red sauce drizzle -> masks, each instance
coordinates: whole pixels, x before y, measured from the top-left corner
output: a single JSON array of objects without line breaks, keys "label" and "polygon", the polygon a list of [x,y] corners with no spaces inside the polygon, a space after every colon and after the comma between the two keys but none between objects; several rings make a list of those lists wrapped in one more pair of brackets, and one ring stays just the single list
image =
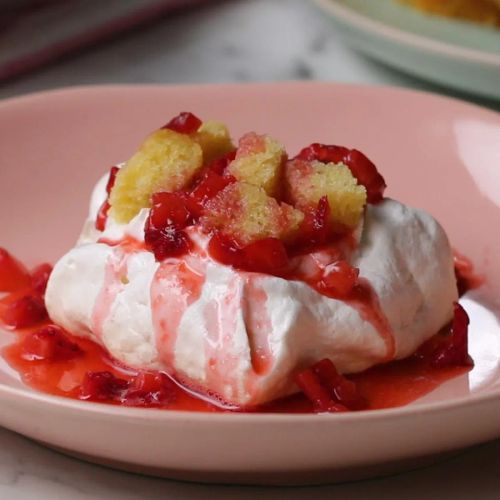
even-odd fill
[{"label": "red sauce drizzle", "polygon": [[245,299],[243,303],[243,315],[247,331],[251,354],[251,361],[254,373],[258,375],[263,375],[269,372],[272,366],[273,358],[269,342],[269,333],[272,329],[271,321],[266,309],[267,295],[263,287],[256,283],[255,279],[247,279],[245,286],[249,288],[249,295],[245,295]]}]

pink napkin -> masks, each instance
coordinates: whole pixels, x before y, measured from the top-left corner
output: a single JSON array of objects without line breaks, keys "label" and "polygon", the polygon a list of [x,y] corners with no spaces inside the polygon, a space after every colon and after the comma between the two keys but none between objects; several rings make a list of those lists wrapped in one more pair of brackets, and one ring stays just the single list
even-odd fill
[{"label": "pink napkin", "polygon": [[158,17],[163,14],[209,1],[207,0],[30,0],[0,0],[0,81],[13,77],[37,68],[73,51],[110,38],[114,35]]}]

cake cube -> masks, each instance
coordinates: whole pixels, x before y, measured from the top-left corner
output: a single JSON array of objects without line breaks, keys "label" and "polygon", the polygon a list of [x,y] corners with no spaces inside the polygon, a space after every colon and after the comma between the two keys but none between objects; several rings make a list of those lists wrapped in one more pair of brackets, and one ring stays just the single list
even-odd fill
[{"label": "cake cube", "polygon": [[236,182],[229,185],[208,202],[205,208],[205,214],[200,220],[206,231],[218,230],[223,234],[230,237],[240,245],[246,245],[264,238],[276,238],[286,241],[291,240],[298,232],[300,225],[304,218],[304,214],[300,211],[285,203],[280,203],[275,199],[267,195],[263,188],[242,182]]},{"label": "cake cube", "polygon": [[203,164],[203,156],[202,147],[188,135],[175,132],[168,129],[160,129],[150,135],[141,146],[139,150],[131,157],[117,174],[115,184],[110,195],[111,215],[118,223],[127,223],[143,208],[149,207],[152,194],[159,191],[176,191],[188,186]]},{"label": "cake cube", "polygon": [[260,135],[253,132],[246,134],[240,139],[235,159],[230,164],[227,171],[237,179],[237,180],[263,188],[269,196],[274,196],[278,195],[280,181],[284,163],[286,160],[286,154],[282,145],[267,135]]},{"label": "cake cube", "polygon": [[356,179],[351,173],[350,169],[342,163],[324,163],[317,161],[310,161],[295,159],[287,162],[285,169],[285,181],[288,201],[301,210],[305,211],[315,209],[320,199],[326,195],[329,203],[332,223],[339,223],[350,228],[356,227],[362,215],[367,196],[365,187],[358,184]]},{"label": "cake cube", "polygon": [[235,148],[231,140],[229,132],[226,126],[222,123],[214,121],[207,121],[202,124],[198,130],[198,131],[191,135],[191,136],[201,147],[203,151],[203,160],[204,164],[208,164],[220,157],[234,150]]}]

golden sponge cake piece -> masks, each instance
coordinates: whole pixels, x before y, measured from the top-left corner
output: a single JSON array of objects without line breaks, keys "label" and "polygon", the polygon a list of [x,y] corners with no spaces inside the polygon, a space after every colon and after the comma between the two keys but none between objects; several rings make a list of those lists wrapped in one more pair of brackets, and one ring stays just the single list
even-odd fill
[{"label": "golden sponge cake piece", "polygon": [[330,208],[332,223],[339,223],[350,228],[354,227],[358,224],[363,212],[367,197],[365,187],[359,184],[348,167],[341,163],[337,164],[331,163],[326,164],[318,161],[307,161],[299,159],[295,159],[287,162],[285,169],[285,181],[287,192],[287,199],[296,207],[304,211],[315,209],[319,201],[323,196],[327,196]]},{"label": "golden sponge cake piece", "polygon": [[275,199],[269,196],[263,188],[242,182],[236,182],[229,185],[207,204],[205,208],[205,214],[200,221],[207,232],[217,230],[233,239],[240,245],[247,245],[258,240],[266,238],[277,238],[286,241],[291,240],[297,233],[305,215],[300,211],[285,203],[280,203]]},{"label": "golden sponge cake piece", "polygon": [[214,160],[234,150],[235,148],[231,140],[229,132],[225,124],[214,121],[207,121],[202,124],[198,130],[198,131],[190,135],[201,147],[203,151],[203,160],[204,164],[210,163]]},{"label": "golden sponge cake piece", "polygon": [[255,186],[262,187],[269,196],[277,196],[284,162],[286,161],[286,154],[282,145],[277,141],[266,135],[260,135],[253,132],[244,135],[240,139],[235,159],[230,164],[227,171],[237,179],[244,182]]},{"label": "golden sponge cake piece", "polygon": [[149,207],[152,194],[159,191],[176,191],[187,186],[203,165],[203,154],[202,147],[194,140],[190,136],[167,129],[160,129],[150,135],[144,142],[136,153],[131,157],[117,174],[114,187],[110,194],[111,215],[118,223],[127,223],[143,208]]},{"label": "golden sponge cake piece", "polygon": [[177,132],[167,128],[160,129],[150,135],[144,142],[136,153],[127,162],[117,175],[114,187],[110,195],[111,215],[117,222],[127,223],[143,208],[149,207],[152,194],[159,191],[172,192],[187,188],[204,164],[209,163],[234,149],[227,127],[223,123],[209,121],[202,124],[197,131],[189,135]]}]

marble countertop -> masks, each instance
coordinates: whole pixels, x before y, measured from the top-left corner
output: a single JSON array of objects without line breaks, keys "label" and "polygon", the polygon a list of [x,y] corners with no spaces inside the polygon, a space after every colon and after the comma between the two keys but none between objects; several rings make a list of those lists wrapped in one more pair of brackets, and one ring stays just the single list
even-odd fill
[{"label": "marble countertop", "polygon": [[[405,86],[461,97],[500,111],[500,103],[457,94],[409,77],[367,59],[344,45],[327,20],[307,0],[234,0],[218,2],[213,5],[167,17],[150,26],[19,79],[0,84],[0,99],[50,88],[72,85],[110,83],[184,83],[306,80],[322,80]],[[500,440],[465,452],[454,458],[433,467],[388,478],[326,487],[288,489],[228,487],[199,485],[142,477],[93,466],[58,454],[5,430],[0,430],[0,500],[15,498],[19,500],[96,499],[119,500],[170,498],[181,499],[224,498],[306,498],[379,499],[396,498],[416,499],[451,498],[457,500],[475,498],[486,500],[500,498]]]}]

